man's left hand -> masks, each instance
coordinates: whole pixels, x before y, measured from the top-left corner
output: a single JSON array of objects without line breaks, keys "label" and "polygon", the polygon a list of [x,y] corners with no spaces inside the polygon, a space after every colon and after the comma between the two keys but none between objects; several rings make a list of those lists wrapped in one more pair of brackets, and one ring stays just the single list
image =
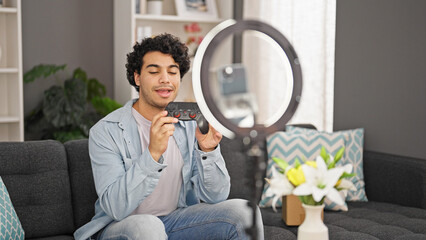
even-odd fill
[{"label": "man's left hand", "polygon": [[200,131],[197,125],[196,130],[196,131],[195,135],[197,139],[200,149],[201,150],[205,152],[209,152],[214,150],[222,139],[222,134],[216,130],[209,124],[209,131],[205,134],[203,135]]}]

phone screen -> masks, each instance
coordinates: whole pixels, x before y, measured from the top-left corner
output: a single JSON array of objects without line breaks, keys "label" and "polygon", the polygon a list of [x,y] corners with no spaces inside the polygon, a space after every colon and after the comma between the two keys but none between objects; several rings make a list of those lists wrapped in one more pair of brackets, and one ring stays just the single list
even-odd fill
[{"label": "phone screen", "polygon": [[245,67],[241,64],[233,64],[222,67],[217,71],[218,79],[220,86],[221,94],[225,96],[234,94],[245,93],[247,92],[247,86],[246,81],[247,83]]}]

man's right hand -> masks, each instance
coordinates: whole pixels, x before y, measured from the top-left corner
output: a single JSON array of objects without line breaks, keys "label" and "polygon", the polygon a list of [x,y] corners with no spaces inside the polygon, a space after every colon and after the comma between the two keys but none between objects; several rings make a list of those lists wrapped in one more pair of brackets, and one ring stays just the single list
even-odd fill
[{"label": "man's right hand", "polygon": [[179,119],[172,117],[167,117],[167,111],[162,111],[154,116],[151,124],[150,133],[150,142],[148,148],[154,160],[158,162],[158,161],[167,148],[168,144],[169,137],[173,135],[175,128],[173,123],[177,123]]}]

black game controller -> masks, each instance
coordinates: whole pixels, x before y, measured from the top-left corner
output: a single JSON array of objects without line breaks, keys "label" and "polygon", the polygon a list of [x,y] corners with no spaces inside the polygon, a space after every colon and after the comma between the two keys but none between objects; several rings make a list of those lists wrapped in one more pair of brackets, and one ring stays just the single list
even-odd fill
[{"label": "black game controller", "polygon": [[177,118],[182,121],[190,121],[192,120],[197,121],[198,126],[202,134],[206,134],[207,133],[209,129],[209,125],[205,118],[203,116],[196,102],[170,102],[166,107],[166,111],[168,112],[168,116],[169,116]]}]

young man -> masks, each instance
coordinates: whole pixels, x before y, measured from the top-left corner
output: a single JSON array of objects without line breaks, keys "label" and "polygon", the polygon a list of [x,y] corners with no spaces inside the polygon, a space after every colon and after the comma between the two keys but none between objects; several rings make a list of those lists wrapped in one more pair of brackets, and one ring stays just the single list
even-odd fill
[{"label": "young man", "polygon": [[[78,229],[74,235],[77,240],[90,238],[97,239],[151,239],[248,239],[244,229],[251,225],[252,213],[245,200],[227,200],[230,188],[230,179],[219,146],[222,135],[210,126],[208,134],[202,135],[194,121],[180,122],[176,118],[168,117],[164,107],[176,98],[182,77],[189,69],[189,59],[186,46],[175,37],[169,34],[163,34],[152,38],[148,38],[135,45],[132,52],[127,55],[127,79],[139,91],[139,99],[131,100],[123,107],[110,114],[96,124],[90,131],[89,148],[96,190],[99,197],[95,204],[95,215],[90,222]],[[263,239],[263,225],[260,216],[258,222],[259,239]]]}]

